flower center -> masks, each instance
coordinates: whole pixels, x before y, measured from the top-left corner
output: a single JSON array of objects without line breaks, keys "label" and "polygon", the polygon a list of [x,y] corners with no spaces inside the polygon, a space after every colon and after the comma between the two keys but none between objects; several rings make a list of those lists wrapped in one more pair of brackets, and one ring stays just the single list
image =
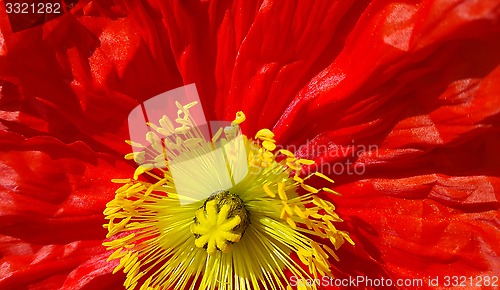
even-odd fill
[{"label": "flower center", "polygon": [[247,226],[250,224],[249,213],[245,207],[243,201],[237,195],[225,190],[221,190],[213,193],[195,213],[194,222],[191,226],[191,231],[195,237],[195,245],[200,248],[204,248],[208,254],[212,255],[219,251],[226,253],[232,251],[232,245],[240,240],[244,233]]},{"label": "flower center", "polygon": [[[258,130],[253,141],[239,131],[239,124],[245,120],[245,115],[239,111],[230,126],[221,127],[209,141],[197,127],[189,112],[196,102],[185,105],[176,102],[178,109],[175,128],[168,116],[162,116],[158,125],[147,123],[152,130],[145,134],[148,145],[127,141],[136,151],[125,156],[139,164],[132,179],[114,179],[113,182],[123,184],[116,192],[115,199],[109,202],[105,211],[109,240],[102,244],[113,251],[108,260],[119,259],[113,273],[122,269],[127,277],[123,284],[129,290],[135,289],[141,283],[140,289],[202,289],[213,290],[242,289],[292,289],[287,273],[302,281],[332,275],[330,259],[339,260],[335,252],[345,241],[354,244],[347,232],[336,229],[334,224],[342,221],[331,202],[319,195],[338,194],[328,187],[318,188],[308,185],[308,179],[317,177],[333,183],[331,179],[319,172],[303,176],[303,167],[315,164],[312,160],[298,158],[290,151],[277,148],[273,132],[267,129]],[[318,289],[314,284],[299,288]],[[208,198],[201,194],[213,192]]]}]

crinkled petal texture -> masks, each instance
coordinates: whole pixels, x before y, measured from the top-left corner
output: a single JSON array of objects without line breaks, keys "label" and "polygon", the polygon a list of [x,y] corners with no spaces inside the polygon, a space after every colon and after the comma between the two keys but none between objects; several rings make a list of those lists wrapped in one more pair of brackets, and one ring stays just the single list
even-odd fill
[{"label": "crinkled petal texture", "polygon": [[186,84],[196,83],[208,120],[230,120],[239,109],[248,114],[242,130],[249,136],[260,128],[272,127],[280,144],[294,146],[299,156],[315,160],[321,171],[337,181],[335,189],[344,195],[334,200],[356,245],[339,251],[340,262],[331,261],[339,278],[358,275],[393,279],[451,275],[476,276],[500,273],[499,251],[500,132],[500,4],[497,0],[471,1],[178,1],[80,1],[69,13],[40,26],[12,34],[4,9],[0,11],[0,155],[0,289],[122,289],[123,276],[110,274],[115,264],[104,262],[108,255],[101,245],[105,232],[101,226],[105,204],[114,197],[110,178],[131,175],[134,168],[119,159],[129,150],[122,140],[127,138],[127,115],[133,107],[156,94]]}]

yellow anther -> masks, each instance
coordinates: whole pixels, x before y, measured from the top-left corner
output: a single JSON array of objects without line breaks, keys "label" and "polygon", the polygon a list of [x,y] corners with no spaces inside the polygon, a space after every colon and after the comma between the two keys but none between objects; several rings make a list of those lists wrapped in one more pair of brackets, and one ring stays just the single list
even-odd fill
[{"label": "yellow anther", "polygon": [[140,183],[137,183],[128,188],[125,192],[128,198],[129,197],[131,196],[135,193],[141,192],[143,190],[147,188],[142,184]]},{"label": "yellow anther", "polygon": [[282,206],[285,211],[287,214],[287,216],[293,216],[293,211],[289,205],[288,205],[286,201],[282,201]]},{"label": "yellow anther", "polygon": [[290,225],[291,228],[296,229],[296,224],[294,220],[291,217],[287,217],[286,220],[287,224]]},{"label": "yellow anther", "polygon": [[129,145],[134,146],[132,147],[144,148],[145,146],[140,143],[129,140],[125,140],[125,142]]},{"label": "yellow anther", "polygon": [[301,187],[307,191],[312,193],[316,193],[320,191],[319,190],[315,188],[304,183],[300,184]]},{"label": "yellow anther", "polygon": [[302,248],[300,248],[297,252],[297,254],[299,258],[303,264],[308,265],[310,264],[310,261],[312,256],[311,252],[308,251]]},{"label": "yellow anther", "polygon": [[326,219],[325,224],[331,232],[336,234],[337,233],[337,229],[335,227],[330,221],[327,220]]},{"label": "yellow anther", "polygon": [[255,136],[256,139],[265,140],[269,141],[274,140],[274,133],[268,129],[262,129],[258,131]]},{"label": "yellow anther", "polygon": [[150,127],[155,131],[159,131],[157,130],[160,129],[158,126],[152,123],[148,122],[146,122],[146,125]]},{"label": "yellow anther", "polygon": [[103,213],[104,215],[109,216],[114,214],[120,210],[122,208],[119,206],[114,206],[109,203],[105,206],[107,206]]},{"label": "yellow anther", "polygon": [[276,194],[270,190],[269,186],[267,185],[269,184],[265,184],[264,183],[263,188],[265,192],[269,197],[274,198],[276,197]]},{"label": "yellow anther", "polygon": [[107,260],[108,262],[114,259],[120,258],[124,256],[125,254],[126,253],[122,253],[122,249],[124,248],[119,247],[121,248],[116,249],[110,256]]},{"label": "yellow anther", "polygon": [[127,154],[123,157],[127,160],[131,160],[134,159],[134,155],[136,154],[133,153],[129,153]]},{"label": "yellow anther", "polygon": [[337,251],[344,242],[344,240],[342,236],[336,233],[328,236],[328,237],[330,241],[334,246]]},{"label": "yellow anther", "polygon": [[192,102],[187,104],[182,107],[184,110],[189,110],[189,109],[199,103],[197,102],[199,101],[194,101]]},{"label": "yellow anther", "polygon": [[144,173],[149,171],[154,168],[153,164],[143,164],[139,166],[138,166],[135,171],[134,174],[134,180],[137,180],[140,175]]},{"label": "yellow anther", "polygon": [[246,116],[245,115],[242,111],[238,111],[236,114],[236,118],[234,119],[232,123],[233,123],[238,125],[242,123],[246,120]]},{"label": "yellow anther", "polygon": [[135,152],[126,154],[125,157],[126,160],[132,160],[132,159],[137,163],[143,163],[145,160],[145,152],[143,151],[139,152]]},{"label": "yellow anther", "polygon": [[298,171],[302,170],[301,166],[296,164],[295,162],[287,162],[286,165],[293,170]]},{"label": "yellow anther", "polygon": [[191,128],[188,126],[184,124],[180,127],[178,127],[174,129],[174,132],[178,134],[186,134]]},{"label": "yellow anther", "polygon": [[135,265],[137,261],[138,257],[136,252],[135,254],[131,256],[131,258],[126,261],[125,264],[124,273],[126,273],[130,271]]},{"label": "yellow anther", "polygon": [[271,152],[267,151],[263,153],[264,160],[265,159],[270,159],[270,160],[274,159],[274,154]]},{"label": "yellow anther", "polygon": [[169,118],[165,115],[159,121],[161,127],[165,130],[170,134],[172,134],[174,132],[174,128],[173,124]]},{"label": "yellow anther", "polygon": [[329,255],[333,257],[335,260],[339,261],[339,259],[335,252],[329,247],[327,245],[323,245],[323,248],[327,251]]},{"label": "yellow anther", "polygon": [[157,189],[169,181],[168,180],[167,178],[164,178],[149,187],[144,194],[146,196],[147,196],[153,191]]},{"label": "yellow anther", "polygon": [[149,286],[152,280],[153,276],[150,276],[144,283],[141,287],[140,290],[145,290],[154,289],[149,287]]},{"label": "yellow anther", "polygon": [[132,180],[129,178],[127,179],[112,179],[111,182],[116,183],[128,183]]},{"label": "yellow anther", "polygon": [[188,127],[189,127],[190,123],[189,119],[188,121],[185,115],[185,117],[183,118],[176,118],[176,123],[180,124],[184,126],[184,125]]},{"label": "yellow anther", "polygon": [[307,217],[306,215],[296,204],[293,209],[294,209],[295,215],[296,213],[298,217],[299,216],[302,219],[308,218]]},{"label": "yellow anther", "polygon": [[307,165],[311,165],[315,164],[315,161],[307,159],[299,159],[296,161],[300,164]]},{"label": "yellow anther", "polygon": [[334,183],[334,180],[333,180],[325,175],[319,172],[316,172],[313,174],[324,179],[332,183]]},{"label": "yellow anther", "polygon": [[322,220],[326,222],[326,221],[335,222],[341,222],[342,220],[336,213],[332,214],[334,215],[328,214],[322,216]]},{"label": "yellow anther", "polygon": [[262,142],[262,146],[267,150],[272,151],[276,149],[276,144],[273,142],[266,140]]},{"label": "yellow anther", "polygon": [[329,188],[323,187],[322,190],[336,195],[341,196],[341,194]]},{"label": "yellow anther", "polygon": [[132,186],[132,183],[127,183],[123,185],[116,190],[115,193],[118,195],[124,192],[131,186]]},{"label": "yellow anther", "polygon": [[150,131],[146,134],[146,140],[150,143],[152,148],[159,153],[163,153],[163,146],[162,146],[160,138],[154,132]]},{"label": "yellow anther", "polygon": [[104,242],[103,245],[109,249],[113,249],[120,248],[120,250],[122,246],[126,244],[135,237],[135,234],[133,233],[124,237],[113,240],[108,242]]},{"label": "yellow anther", "polygon": [[293,180],[299,183],[304,183],[304,179],[300,178],[298,175],[294,175],[293,178]]},{"label": "yellow anther", "polygon": [[279,152],[284,155],[286,156],[295,158],[294,154],[290,151],[285,149],[280,149]]},{"label": "yellow anther", "polygon": [[284,206],[283,208],[282,206],[280,216],[281,219],[286,220],[286,219],[288,216],[288,214]]},{"label": "yellow anther", "polygon": [[311,240],[311,245],[313,250],[313,254],[317,257],[321,256],[322,258],[327,259],[328,257],[328,256],[323,250],[316,242],[312,241]]},{"label": "yellow anther", "polygon": [[343,231],[338,231],[339,234],[346,240],[351,244],[353,245],[355,244],[353,240],[351,238],[347,232]]},{"label": "yellow anther", "polygon": [[223,128],[219,128],[215,134],[214,134],[212,138],[212,142],[215,142],[213,143],[217,142],[222,134],[223,130]]},{"label": "yellow anther", "polygon": [[285,183],[281,182],[279,182],[278,185],[278,193],[281,200],[286,201],[288,200],[287,193],[286,195],[285,189],[285,185],[286,187]]}]

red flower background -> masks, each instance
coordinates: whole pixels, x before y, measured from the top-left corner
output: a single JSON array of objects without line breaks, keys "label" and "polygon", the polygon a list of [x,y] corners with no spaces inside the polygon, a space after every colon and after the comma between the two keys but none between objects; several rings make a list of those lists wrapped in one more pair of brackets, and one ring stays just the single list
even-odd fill
[{"label": "red flower background", "polygon": [[[123,274],[111,274],[114,264],[105,261],[109,254],[101,244],[106,233],[102,211],[115,194],[110,179],[132,176],[135,166],[122,158],[131,149],[122,141],[128,138],[127,115],[136,105],[160,93],[187,84],[196,83],[208,120],[232,120],[236,111],[243,110],[248,116],[242,130],[249,136],[265,126],[274,130],[281,145],[302,146],[298,153],[321,164],[351,161],[365,165],[364,175],[330,174],[343,196],[334,199],[339,214],[345,219],[341,229],[349,231],[357,246],[343,246],[339,252],[340,262],[333,261],[336,277],[363,276],[394,279],[452,275],[498,275],[500,271],[499,247],[500,139],[500,1],[487,1],[203,1],[82,1],[67,14],[39,26],[12,34],[4,8],[0,19],[0,289],[123,289]],[[346,156],[330,154],[334,150],[354,150],[353,144],[377,145],[379,150]]]}]

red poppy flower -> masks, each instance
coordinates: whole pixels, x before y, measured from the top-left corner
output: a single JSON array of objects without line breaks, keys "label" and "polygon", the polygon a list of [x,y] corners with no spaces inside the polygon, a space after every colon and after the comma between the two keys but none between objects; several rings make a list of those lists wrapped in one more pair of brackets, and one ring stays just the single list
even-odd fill
[{"label": "red poppy flower", "polygon": [[136,167],[122,158],[131,149],[122,141],[128,139],[127,116],[134,107],[157,94],[195,82],[208,120],[232,120],[237,111],[244,111],[248,117],[241,130],[250,137],[262,128],[271,128],[279,145],[295,149],[296,156],[316,161],[316,169],[336,180],[333,188],[343,196],[332,198],[343,221],[338,227],[349,232],[356,246],[344,246],[337,252],[340,262],[330,261],[337,283],[365,277],[373,280],[360,282],[359,287],[375,288],[382,279],[422,279],[423,286],[493,286],[500,272],[498,218],[500,182],[499,129],[500,95],[500,3],[496,1],[355,1],[326,1],[293,3],[285,1],[198,1],[165,3],[152,1],[80,2],[71,11],[44,24],[13,33],[5,10],[0,9],[0,157],[0,289],[123,289],[125,275],[112,272],[117,262],[105,262],[111,253],[102,246],[105,236],[103,211],[117,189],[109,180],[132,176]]}]

